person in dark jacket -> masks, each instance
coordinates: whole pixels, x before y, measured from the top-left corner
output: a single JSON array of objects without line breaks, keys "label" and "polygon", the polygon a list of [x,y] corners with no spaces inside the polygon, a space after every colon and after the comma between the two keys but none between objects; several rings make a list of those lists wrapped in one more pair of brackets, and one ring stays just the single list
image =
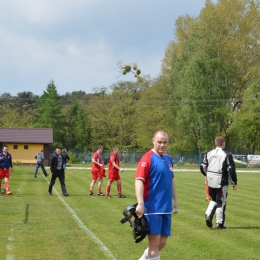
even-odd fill
[{"label": "person in dark jacket", "polygon": [[63,167],[65,172],[66,168],[66,163],[71,160],[70,159],[70,158],[67,153],[66,149],[62,149],[61,154],[63,158]]},{"label": "person in dark jacket", "polygon": [[205,213],[206,225],[211,228],[212,226],[212,220],[216,210],[216,229],[228,229],[228,227],[224,226],[225,219],[226,201],[228,193],[228,185],[232,184],[235,191],[237,188],[237,178],[235,166],[232,154],[224,150],[225,146],[225,140],[223,136],[219,136],[215,138],[215,142],[216,148],[206,153],[204,156],[203,162],[200,166],[201,173],[206,177],[206,181],[208,182],[209,192],[211,200]]},{"label": "person in dark jacket", "polygon": [[52,195],[52,189],[55,183],[56,178],[58,177],[60,182],[62,193],[63,196],[68,196],[69,194],[66,189],[65,180],[65,175],[63,165],[63,158],[61,154],[61,150],[58,146],[55,151],[56,151],[56,154],[52,157],[51,162],[50,168],[52,175],[52,177],[49,186],[48,192],[51,197]]},{"label": "person in dark jacket", "polygon": [[[0,152],[0,189],[1,191],[1,187],[2,179],[5,179],[5,183],[6,195],[11,195],[12,193],[9,188],[9,183],[10,169],[10,167],[12,171],[12,157],[10,153],[8,153],[8,148],[7,146],[3,146],[3,150],[4,151]],[[0,194],[1,196],[1,192]]]}]

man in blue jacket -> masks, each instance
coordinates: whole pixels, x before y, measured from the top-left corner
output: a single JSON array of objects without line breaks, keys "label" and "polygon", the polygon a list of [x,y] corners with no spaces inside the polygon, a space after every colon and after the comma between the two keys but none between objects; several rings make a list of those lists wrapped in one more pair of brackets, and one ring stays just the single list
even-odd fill
[{"label": "man in blue jacket", "polygon": [[[3,152],[0,153],[0,190],[1,188],[2,179],[5,179],[5,183],[6,195],[11,195],[12,193],[9,188],[9,184],[10,168],[12,169],[12,157],[10,153],[8,153],[8,148],[7,146],[3,146]],[[1,196],[1,192],[0,194]]]}]

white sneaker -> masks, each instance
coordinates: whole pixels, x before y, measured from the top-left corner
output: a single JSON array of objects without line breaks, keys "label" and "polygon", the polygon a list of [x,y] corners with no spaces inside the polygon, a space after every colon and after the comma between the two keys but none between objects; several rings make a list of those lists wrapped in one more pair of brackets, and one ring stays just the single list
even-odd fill
[{"label": "white sneaker", "polygon": [[145,250],[143,254],[139,260],[148,260],[148,248],[146,249]]}]

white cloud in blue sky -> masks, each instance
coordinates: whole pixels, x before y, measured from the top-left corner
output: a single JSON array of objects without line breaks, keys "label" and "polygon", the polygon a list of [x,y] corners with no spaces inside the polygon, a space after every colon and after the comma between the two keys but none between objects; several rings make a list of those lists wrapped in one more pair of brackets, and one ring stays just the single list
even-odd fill
[{"label": "white cloud in blue sky", "polygon": [[197,16],[205,4],[205,0],[103,0],[0,0],[0,94],[7,92],[14,96],[19,92],[28,91],[41,96],[50,80],[54,80],[59,94],[81,90],[87,93],[93,92],[93,88],[103,86],[107,87],[120,80],[134,80],[133,76],[119,77],[119,69],[116,62],[121,61],[125,63],[137,62],[143,73],[148,74],[153,78],[160,74],[161,63],[166,48],[169,42],[174,39],[174,28],[175,20],[181,15],[189,14]]}]

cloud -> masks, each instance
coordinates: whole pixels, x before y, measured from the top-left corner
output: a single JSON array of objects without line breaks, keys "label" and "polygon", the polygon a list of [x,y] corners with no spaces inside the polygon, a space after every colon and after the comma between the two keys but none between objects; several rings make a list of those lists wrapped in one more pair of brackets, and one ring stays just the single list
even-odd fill
[{"label": "cloud", "polygon": [[174,38],[173,31],[175,19],[180,15],[200,9],[204,5],[204,0],[195,1],[191,0],[174,1],[170,0],[144,0],[140,1],[134,0],[130,1],[114,0],[51,0],[14,0],[10,1],[0,0],[0,58],[0,81],[1,93],[8,92],[14,95],[23,91],[29,91],[39,95],[43,93],[49,81],[53,79],[57,85],[60,94],[80,90],[91,92],[93,87],[108,86],[120,80],[129,80],[133,78],[118,77],[119,73],[116,63],[120,60],[126,63],[137,62],[143,73],[154,77],[159,76],[161,61],[169,41]]}]

